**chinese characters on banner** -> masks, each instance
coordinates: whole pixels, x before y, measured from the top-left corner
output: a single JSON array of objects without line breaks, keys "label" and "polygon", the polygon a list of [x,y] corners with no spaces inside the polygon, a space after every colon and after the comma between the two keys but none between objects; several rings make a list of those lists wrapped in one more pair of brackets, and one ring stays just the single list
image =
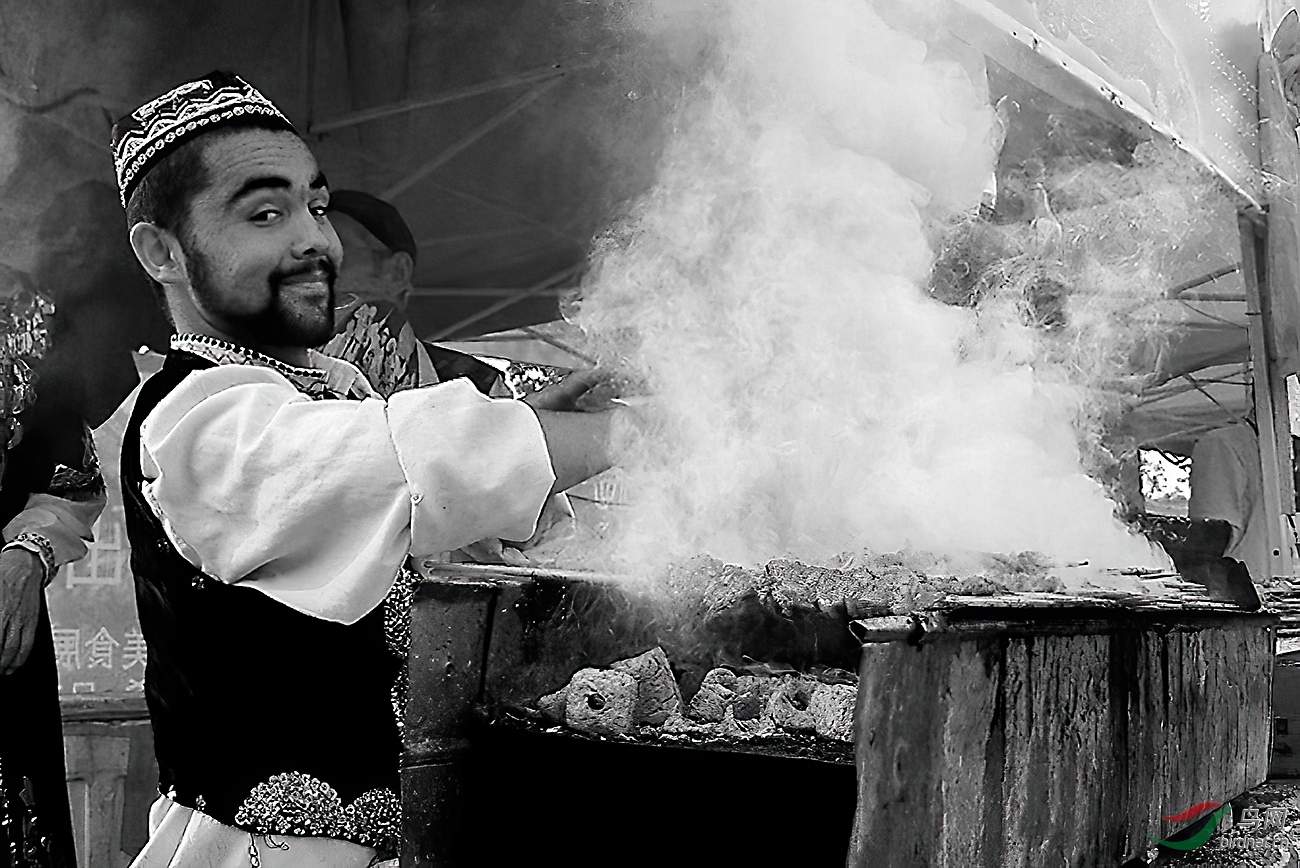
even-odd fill
[{"label": "chinese characters on banner", "polygon": [[94,529],[95,538],[86,557],[62,568],[48,592],[61,694],[107,698],[142,695],[147,648],[137,620],[122,509],[114,485],[109,488],[109,503]]}]

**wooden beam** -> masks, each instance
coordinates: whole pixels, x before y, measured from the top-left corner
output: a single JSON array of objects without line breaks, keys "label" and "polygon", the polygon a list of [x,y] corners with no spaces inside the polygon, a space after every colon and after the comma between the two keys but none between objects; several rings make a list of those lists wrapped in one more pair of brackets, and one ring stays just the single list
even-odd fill
[{"label": "wooden beam", "polygon": [[415,98],[356,111],[309,126],[307,132],[317,135],[342,129],[363,123],[469,98],[520,85],[539,83],[563,76],[568,71],[590,65],[590,64],[562,68],[558,65],[550,65],[472,85],[457,88],[429,97]]},{"label": "wooden beam", "polygon": [[1238,262],[1218,268],[1203,276],[1177,284],[1170,288],[1167,294],[1167,298],[1179,298],[1184,292],[1214,281],[1239,271],[1241,266]]},{"label": "wooden beam", "polygon": [[537,86],[477,127],[470,131],[398,182],[381,193],[380,198],[390,201],[416,184],[471,146],[480,139],[506,122],[556,86],[561,79],[555,77]]}]

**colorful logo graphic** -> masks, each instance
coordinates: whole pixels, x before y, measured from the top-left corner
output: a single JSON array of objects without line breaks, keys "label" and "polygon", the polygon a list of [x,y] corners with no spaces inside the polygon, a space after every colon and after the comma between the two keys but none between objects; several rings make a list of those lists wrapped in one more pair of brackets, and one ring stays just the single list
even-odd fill
[{"label": "colorful logo graphic", "polygon": [[1224,814],[1231,809],[1231,805],[1209,801],[1196,804],[1177,814],[1162,817],[1169,822],[1183,822],[1199,816],[1208,810],[1213,810],[1201,827],[1186,838],[1170,839],[1158,839],[1153,836],[1147,836],[1158,845],[1172,849],[1190,851],[1198,848],[1207,843],[1217,828]]}]

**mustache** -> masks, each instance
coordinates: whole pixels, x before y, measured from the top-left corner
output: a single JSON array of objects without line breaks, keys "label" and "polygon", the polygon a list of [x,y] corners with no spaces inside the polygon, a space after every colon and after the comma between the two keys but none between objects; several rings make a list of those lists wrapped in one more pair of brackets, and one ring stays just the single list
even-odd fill
[{"label": "mustache", "polygon": [[319,257],[304,262],[291,268],[274,270],[268,277],[272,285],[278,285],[288,279],[301,276],[323,275],[332,288],[337,278],[337,266],[329,257]]}]

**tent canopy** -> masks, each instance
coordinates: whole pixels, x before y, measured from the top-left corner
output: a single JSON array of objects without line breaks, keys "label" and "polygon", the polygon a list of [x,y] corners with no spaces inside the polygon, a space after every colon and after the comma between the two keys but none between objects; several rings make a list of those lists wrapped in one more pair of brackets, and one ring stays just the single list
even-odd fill
[{"label": "tent canopy", "polygon": [[[374,191],[400,207],[420,244],[410,319],[425,338],[465,338],[554,320],[560,294],[578,284],[592,240],[651,181],[667,118],[691,60],[639,43],[617,26],[618,4],[499,0],[452,4],[403,0],[165,3],[154,0],[12,0],[0,6],[0,50],[8,61],[0,74],[0,261],[30,273],[67,309],[85,305],[99,332],[109,328],[125,346],[162,346],[167,331],[125,245],[107,141],[112,120],[179,81],[218,68],[235,69],[274,99],[310,141],[334,187]],[[1195,11],[1154,1],[1100,0],[1071,4],[1029,0],[954,0],[961,38],[982,56],[992,96],[1015,105],[997,174],[1001,225],[1028,224],[1026,163],[1044,159],[1047,197],[1066,228],[1103,225],[1104,212],[1162,194],[1156,187],[1126,188],[1144,141],[1169,143],[1180,157],[1162,168],[1167,176],[1207,175],[1217,192],[1198,199],[1202,220],[1146,218],[1161,286],[1144,286],[1134,300],[1159,327],[1134,356],[1125,434],[1184,452],[1198,434],[1245,410],[1247,393],[1238,373],[1246,360],[1245,307],[1236,224],[1237,208],[1257,208],[1263,184],[1254,134],[1254,63],[1261,49],[1254,0],[1204,0]],[[128,360],[87,363],[87,390],[120,397],[135,379]],[[1101,198],[1079,192],[1099,179],[1106,181]]]}]

